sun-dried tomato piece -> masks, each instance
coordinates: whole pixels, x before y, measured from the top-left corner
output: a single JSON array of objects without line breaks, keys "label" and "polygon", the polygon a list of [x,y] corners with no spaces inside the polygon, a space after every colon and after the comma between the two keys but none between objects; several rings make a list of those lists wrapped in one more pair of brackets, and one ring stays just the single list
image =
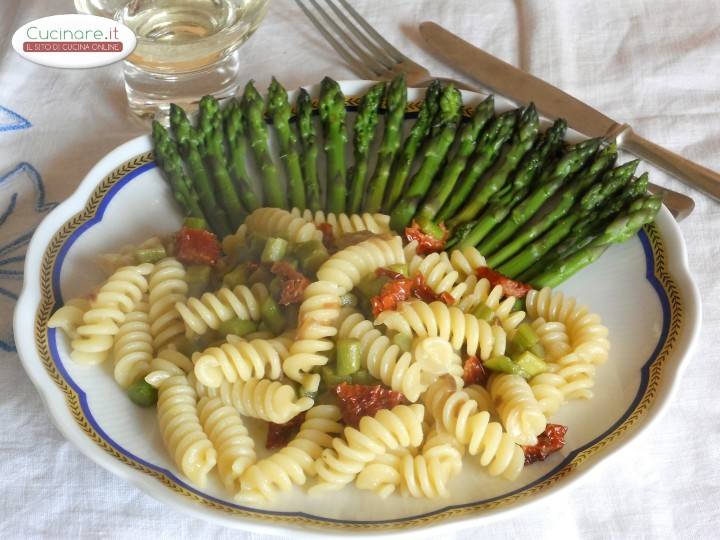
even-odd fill
[{"label": "sun-dried tomato piece", "polygon": [[386,310],[395,310],[400,302],[404,301],[411,297],[415,284],[415,280],[409,278],[401,277],[398,279],[394,279],[384,284],[379,295],[372,297],[370,301],[373,311],[374,316],[378,316],[382,312]]},{"label": "sun-dried tomato piece", "polygon": [[545,431],[539,435],[537,444],[533,446],[523,446],[525,457],[525,464],[531,464],[538,461],[543,461],[551,454],[561,449],[565,444],[564,437],[568,428],[565,426],[557,424],[547,424]]},{"label": "sun-dried tomato piece", "polygon": [[332,224],[325,222],[325,223],[316,224],[316,228],[321,231],[323,236],[322,241],[328,252],[332,252],[336,251],[336,245]]},{"label": "sun-dried tomato piece", "polygon": [[416,220],[413,220],[411,226],[405,228],[404,234],[409,243],[414,240],[418,241],[417,253],[421,255],[442,251],[449,236],[449,232],[444,223],[440,223],[439,227],[443,232],[443,236],[439,238],[431,234],[424,232]]},{"label": "sun-dried tomato piece", "polygon": [[302,302],[304,290],[310,285],[310,280],[294,268],[286,261],[276,261],[271,268],[271,272],[281,277],[282,279],[281,291],[278,303],[282,305],[287,305]]},{"label": "sun-dried tomato piece", "polygon": [[298,414],[287,422],[282,424],[279,424],[271,422],[268,423],[268,429],[266,441],[266,448],[269,449],[280,448],[286,446],[298,432],[300,427],[303,422],[306,414],[303,412]]},{"label": "sun-dried tomato piece", "polygon": [[487,278],[492,288],[498,285],[502,286],[504,295],[508,296],[512,296],[516,298],[523,298],[532,288],[530,285],[510,278],[488,267],[480,267],[476,269],[476,274],[478,278]]},{"label": "sun-dried tomato piece", "polygon": [[426,302],[431,302],[439,300],[451,306],[455,301],[453,296],[446,292],[438,294],[430,286],[425,283],[423,274],[416,274],[414,287],[412,292],[413,296]]},{"label": "sun-dried tomato piece", "polygon": [[206,230],[182,227],[176,235],[176,241],[177,259],[184,264],[196,264],[215,265],[219,259],[221,251],[221,247],[214,233]]},{"label": "sun-dried tomato piece", "polygon": [[477,356],[469,356],[465,361],[463,368],[463,380],[466,387],[473,384],[479,384],[483,385],[487,382],[488,374],[485,368]]},{"label": "sun-dried tomato piece", "polygon": [[367,385],[351,384],[343,382],[335,388],[345,424],[350,426],[357,427],[361,418],[365,416],[375,416],[380,409],[390,409],[405,401],[403,394],[389,389],[381,385]]},{"label": "sun-dried tomato piece", "polygon": [[405,279],[406,276],[399,272],[386,268],[380,267],[375,270],[375,274],[379,277],[384,276],[394,280]]}]

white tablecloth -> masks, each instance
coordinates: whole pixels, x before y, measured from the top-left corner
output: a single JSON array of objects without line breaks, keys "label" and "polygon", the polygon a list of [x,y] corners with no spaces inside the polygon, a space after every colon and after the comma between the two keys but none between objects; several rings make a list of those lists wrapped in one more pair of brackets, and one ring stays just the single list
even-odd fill
[{"label": "white tablecloth", "polygon": [[[47,69],[27,62],[12,51],[9,39],[16,28],[32,19],[73,10],[72,2],[3,0],[0,4],[0,216],[16,192],[18,209],[7,221],[0,217],[0,389],[0,538],[248,538],[259,537],[218,527],[170,509],[92,463],[63,438],[54,427],[12,348],[11,313],[21,282],[22,241],[12,244],[19,232],[29,231],[54,203],[69,195],[94,162],[115,146],[147,130],[127,115],[120,65],[90,70]],[[375,27],[406,54],[440,76],[459,76],[426,53],[416,27],[422,20],[433,19],[502,58],[540,76],[611,115],[628,122],[647,138],[716,170],[720,170],[720,9],[715,1],[699,0],[590,1],[428,0],[358,0],[353,2]],[[716,341],[720,327],[720,241],[720,205],[658,172],[652,180],[695,197],[698,208],[683,224],[692,271],[702,291],[704,324],[700,342],[667,414],[639,440],[600,466],[577,485],[508,519],[456,534],[456,538],[672,538],[717,538],[720,524],[720,398],[720,349]],[[273,0],[269,14],[254,37],[242,49],[242,77],[252,77],[264,88],[274,73],[289,87],[315,82],[327,73],[337,79],[355,78],[314,30],[291,0]]]}]

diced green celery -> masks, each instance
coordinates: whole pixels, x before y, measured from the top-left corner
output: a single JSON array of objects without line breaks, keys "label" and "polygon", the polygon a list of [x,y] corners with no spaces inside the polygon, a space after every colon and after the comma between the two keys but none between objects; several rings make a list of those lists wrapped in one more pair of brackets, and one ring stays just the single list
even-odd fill
[{"label": "diced green celery", "polygon": [[167,256],[165,248],[161,245],[156,247],[141,249],[137,249],[134,254],[136,260],[138,264],[145,263],[155,263],[163,259]]},{"label": "diced green celery", "polygon": [[399,264],[393,264],[388,267],[388,270],[398,273],[406,277],[409,277],[409,273],[407,264],[401,263],[397,263]]},{"label": "diced green celery", "polygon": [[241,264],[236,266],[233,270],[227,273],[223,277],[223,284],[224,286],[232,289],[239,285],[247,284],[248,278],[247,264]]},{"label": "diced green celery", "polygon": [[261,256],[261,262],[266,263],[271,263],[281,261],[286,254],[288,249],[288,241],[282,238],[269,238],[265,244]]},{"label": "diced green celery", "polygon": [[127,394],[130,400],[135,404],[141,407],[152,407],[157,401],[158,394],[157,390],[143,379],[141,378],[128,387]]},{"label": "diced green celery", "polygon": [[509,357],[502,355],[498,355],[489,358],[489,359],[482,362],[484,366],[491,370],[509,374],[523,375],[522,370]]},{"label": "diced green celery", "polygon": [[319,240],[313,240],[309,241],[303,242],[295,246],[294,253],[298,259],[301,268],[306,271],[313,273],[329,258],[329,254],[325,246]]},{"label": "diced green celery", "polygon": [[293,253],[299,258],[297,259],[302,259],[308,256],[317,251],[327,250],[324,245],[321,241],[317,240],[310,240],[296,244],[293,248]]},{"label": "diced green celery", "polygon": [[360,340],[352,338],[342,338],[337,341],[336,371],[339,376],[351,375],[360,369],[361,363],[361,355]]},{"label": "diced green celery", "polygon": [[547,371],[548,367],[546,363],[529,351],[525,351],[518,356],[515,360],[516,365],[523,371],[528,378],[532,377],[540,373]]},{"label": "diced green celery", "polygon": [[227,335],[233,335],[241,337],[245,335],[257,331],[257,325],[254,321],[233,317],[233,318],[220,323],[217,330],[220,334]]},{"label": "diced green celery", "polygon": [[413,339],[411,336],[400,333],[396,333],[392,338],[392,343],[396,345],[404,352],[408,352],[412,349],[412,345]]},{"label": "diced green celery", "polygon": [[539,338],[529,323],[523,322],[518,326],[512,339],[515,342],[523,349],[528,349],[539,342]]},{"label": "diced green celery", "polygon": [[270,331],[275,334],[279,334],[286,328],[286,321],[280,307],[274,299],[269,296],[261,303],[261,317],[263,322],[265,322]]},{"label": "diced green celery", "polygon": [[188,296],[193,297],[197,297],[207,290],[211,276],[211,267],[206,265],[191,265],[187,267],[186,274],[186,278],[188,285]]},{"label": "diced green celery", "polygon": [[324,365],[320,371],[322,380],[326,387],[331,388],[339,385],[344,382],[351,382],[352,378],[348,375],[342,376],[338,375],[332,367],[328,365]]},{"label": "diced green celery", "polygon": [[195,229],[208,230],[208,225],[206,221],[202,218],[194,217],[186,217],[183,222],[183,227],[191,229]]},{"label": "diced green celery", "polygon": [[524,349],[517,344],[517,343],[511,340],[507,343],[506,350],[506,355],[513,358],[524,352]]},{"label": "diced green celery", "polygon": [[275,298],[279,298],[282,290],[283,285],[282,284],[282,279],[278,276],[273,277],[268,286],[268,289],[271,295]]},{"label": "diced green celery", "polygon": [[544,359],[546,355],[546,353],[544,347],[541,342],[538,341],[538,342],[527,350],[539,358]]},{"label": "diced green celery", "polygon": [[487,322],[491,322],[495,317],[495,313],[490,307],[483,303],[480,303],[474,310],[472,314],[477,318],[483,320]]},{"label": "diced green celery", "polygon": [[370,375],[370,374],[367,370],[361,369],[352,374],[351,379],[353,384],[370,385],[375,385],[379,384],[379,381]]}]

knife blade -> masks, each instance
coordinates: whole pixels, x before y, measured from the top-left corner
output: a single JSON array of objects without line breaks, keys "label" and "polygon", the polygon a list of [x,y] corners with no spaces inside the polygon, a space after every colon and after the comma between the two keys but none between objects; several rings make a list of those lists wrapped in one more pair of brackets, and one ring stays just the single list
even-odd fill
[{"label": "knife blade", "polygon": [[628,124],[620,123],[550,84],[507,63],[476,47],[433,22],[422,22],[420,26],[420,34],[433,49],[452,66],[480,82],[491,90],[523,106],[533,102],[541,113],[552,118],[564,118],[572,128],[588,136],[616,139],[618,146],[659,167],[680,180],[704,192],[716,200],[720,200],[720,174],[679,156],[637,135]]}]

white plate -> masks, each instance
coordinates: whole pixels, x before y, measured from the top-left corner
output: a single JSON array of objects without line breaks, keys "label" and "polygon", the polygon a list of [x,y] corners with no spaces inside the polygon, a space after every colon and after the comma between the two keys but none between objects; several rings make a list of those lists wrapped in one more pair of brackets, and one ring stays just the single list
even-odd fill
[{"label": "white plate", "polygon": [[[27,251],[24,288],[15,313],[15,338],[23,364],[62,433],[98,464],[128,480],[152,496],[199,517],[229,526],[266,532],[316,535],[398,533],[410,534],[418,528],[447,529],[481,522],[510,512],[566,487],[637,435],[667,405],[700,329],[700,303],[697,290],[688,272],[685,247],[676,223],[664,207],[654,224],[623,245],[613,247],[599,260],[560,287],[599,313],[610,330],[612,349],[610,361],[598,369],[593,401],[568,403],[553,420],[569,426],[565,448],[544,462],[527,467],[514,483],[489,477],[466,461],[464,472],[450,483],[450,499],[418,500],[393,496],[385,501],[350,487],[340,492],[312,498],[297,489],[266,508],[236,506],[217,482],[200,491],[191,485],[175,467],[162,446],[153,410],[142,410],[132,405],[112,378],[108,367],[81,367],[70,362],[65,337],[45,326],[50,314],[62,300],[88,291],[103,278],[92,261],[94,255],[158,234],[177,230],[180,220],[167,187],[152,159],[150,137],[139,137],[112,151],[92,169],[73,195],[50,214],[38,228]],[[341,83],[347,96],[359,96],[370,83],[357,81]],[[466,104],[477,102],[481,96],[466,93]],[[498,109],[508,109],[511,104],[498,99]],[[412,89],[410,99],[417,99],[423,94]]]}]

